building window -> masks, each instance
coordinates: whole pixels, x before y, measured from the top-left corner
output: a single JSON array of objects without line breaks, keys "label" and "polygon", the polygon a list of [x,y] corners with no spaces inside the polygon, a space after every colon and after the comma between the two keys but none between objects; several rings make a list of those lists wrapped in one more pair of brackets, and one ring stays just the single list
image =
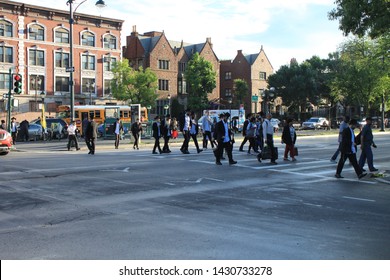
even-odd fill
[{"label": "building window", "polygon": [[55,32],[55,42],[58,43],[64,43],[68,44],[69,42],[69,31],[64,28],[58,28]]},{"label": "building window", "polygon": [[179,72],[183,72],[181,73],[185,72],[186,68],[186,63],[184,62],[180,62],[179,65]]},{"label": "building window", "polygon": [[225,72],[225,80],[231,80],[232,78],[232,73],[230,72]]},{"label": "building window", "polygon": [[58,92],[69,92],[69,77],[56,77],[56,81],[55,85],[57,93]]},{"label": "building window", "polygon": [[82,81],[82,92],[85,93],[95,93],[95,79],[93,78],[83,78]]},{"label": "building window", "polygon": [[65,68],[69,67],[69,54],[67,53],[60,52],[56,52],[55,55],[55,67],[60,68]]},{"label": "building window", "polygon": [[44,41],[44,28],[42,26],[38,25],[34,24],[36,25],[30,25],[29,30],[29,39],[32,40]]},{"label": "building window", "polygon": [[29,87],[30,91],[33,91],[41,93],[45,87],[44,86],[44,76],[42,75],[30,75],[29,78]]},{"label": "building window", "polygon": [[12,31],[12,27],[13,27],[11,23],[7,21],[3,20],[0,20],[0,36],[9,37],[13,37]]},{"label": "building window", "polygon": [[95,35],[93,33],[89,32],[84,32],[82,35],[82,45],[87,46],[95,46]]},{"label": "building window", "polygon": [[167,60],[159,60],[158,63],[159,63],[158,68],[160,69],[169,70],[169,61]]},{"label": "building window", "polygon": [[44,51],[37,50],[33,49],[30,49],[29,52],[29,65],[41,66],[45,66],[44,61]]},{"label": "building window", "polygon": [[225,89],[225,97],[232,97],[232,89],[228,88],[230,89]]},{"label": "building window", "polygon": [[95,70],[95,56],[91,55],[82,55],[82,69],[85,70]]},{"label": "building window", "polygon": [[13,51],[12,47],[10,47],[0,46],[0,62],[7,63],[13,63]]},{"label": "building window", "polygon": [[108,34],[104,36],[104,48],[107,49],[116,49],[116,37],[110,34]]},{"label": "building window", "polygon": [[117,60],[116,58],[112,57],[104,57],[104,64],[103,62],[104,71],[111,71],[113,66],[114,66]]},{"label": "building window", "polygon": [[158,82],[159,86],[159,90],[166,91],[170,90],[169,89],[169,81],[167,80],[159,79]]},{"label": "building window", "polygon": [[0,89],[4,90],[8,90],[10,85],[9,84],[10,75],[6,73],[0,73]]},{"label": "building window", "polygon": [[111,92],[111,80],[106,79],[105,81],[104,79],[104,95],[109,95],[113,94]]},{"label": "building window", "polygon": [[266,72],[260,72],[259,75],[260,80],[266,80]]}]

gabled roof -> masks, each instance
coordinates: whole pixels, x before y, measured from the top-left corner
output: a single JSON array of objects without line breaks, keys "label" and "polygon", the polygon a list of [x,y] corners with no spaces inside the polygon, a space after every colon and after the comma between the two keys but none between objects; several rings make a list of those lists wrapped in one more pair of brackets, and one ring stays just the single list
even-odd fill
[{"label": "gabled roof", "polygon": [[259,55],[259,53],[255,54],[244,55],[245,59],[247,60],[250,65],[251,65],[255,62]]},{"label": "gabled roof", "polygon": [[150,53],[154,48],[159,40],[160,40],[161,36],[152,37],[144,36],[139,36],[139,40],[145,51],[145,52]]},{"label": "gabled roof", "polygon": [[205,43],[198,43],[200,44],[195,44],[184,46],[184,49],[186,53],[189,57],[193,57],[191,56],[196,53],[196,52],[201,53],[205,45]]}]

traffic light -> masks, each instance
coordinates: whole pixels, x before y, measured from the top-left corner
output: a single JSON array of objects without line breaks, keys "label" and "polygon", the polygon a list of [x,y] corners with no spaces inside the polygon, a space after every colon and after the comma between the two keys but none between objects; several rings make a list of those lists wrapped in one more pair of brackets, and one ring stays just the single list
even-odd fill
[{"label": "traffic light", "polygon": [[19,74],[15,74],[14,79],[14,93],[17,94],[21,94],[22,90],[22,76]]}]

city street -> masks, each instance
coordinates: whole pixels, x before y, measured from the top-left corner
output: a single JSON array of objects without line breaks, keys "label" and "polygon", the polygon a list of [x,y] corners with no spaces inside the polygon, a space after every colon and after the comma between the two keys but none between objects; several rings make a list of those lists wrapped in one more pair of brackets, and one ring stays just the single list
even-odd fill
[{"label": "city street", "polygon": [[211,148],[198,154],[191,140],[189,155],[181,154],[179,143],[172,145],[172,154],[152,155],[152,145],[144,143],[139,150],[133,150],[131,144],[123,142],[116,151],[113,140],[99,141],[95,155],[88,155],[85,144],[81,143],[81,151],[66,151],[66,141],[17,143],[17,150],[0,158],[0,259],[165,259],[222,259],[272,259],[325,260],[364,259],[373,260],[390,259],[390,179],[386,176],[390,174],[389,132],[375,134],[374,164],[385,177],[373,178],[370,174],[362,180],[358,180],[352,168],[347,162],[342,173],[344,179],[335,179],[336,164],[329,161],[337,146],[337,135],[298,138],[299,157],[297,162],[283,162],[284,145],[280,144],[279,135],[275,140],[279,149],[278,165],[270,165],[269,160],[259,163],[254,155],[237,151],[242,139],[237,139],[233,155],[238,164],[229,166],[227,160],[217,167]]}]

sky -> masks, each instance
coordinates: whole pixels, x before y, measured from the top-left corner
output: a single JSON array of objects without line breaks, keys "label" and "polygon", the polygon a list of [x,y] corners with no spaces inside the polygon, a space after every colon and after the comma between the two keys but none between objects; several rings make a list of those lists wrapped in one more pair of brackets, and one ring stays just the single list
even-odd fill
[{"label": "sky", "polygon": [[[88,0],[78,7],[77,12],[105,17],[125,20],[122,31],[121,43],[126,43],[126,36],[131,35],[133,25],[139,34],[151,31],[164,31],[168,40],[197,44],[206,42],[206,38],[210,37],[215,53],[220,60],[234,59],[238,50],[242,50],[244,54],[254,54],[259,52],[262,46],[276,72],[281,66],[289,64],[291,58],[296,58],[299,63],[316,55],[322,58],[327,58],[329,53],[334,52],[345,39],[338,27],[338,21],[330,21],[327,16],[329,11],[336,7],[333,0],[179,0],[105,0],[106,7],[102,9],[95,8],[96,0]],[[67,0],[27,0],[23,1],[15,0],[14,1],[63,10],[70,10],[66,4]],[[83,1],[77,0],[75,6]]]}]

